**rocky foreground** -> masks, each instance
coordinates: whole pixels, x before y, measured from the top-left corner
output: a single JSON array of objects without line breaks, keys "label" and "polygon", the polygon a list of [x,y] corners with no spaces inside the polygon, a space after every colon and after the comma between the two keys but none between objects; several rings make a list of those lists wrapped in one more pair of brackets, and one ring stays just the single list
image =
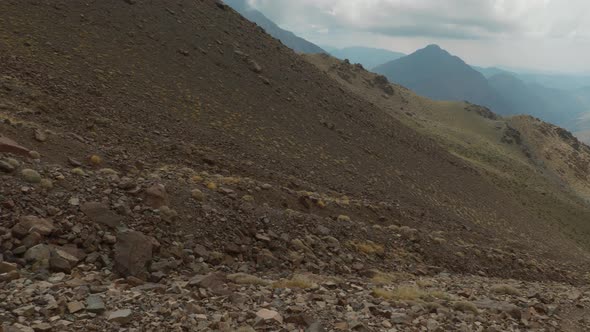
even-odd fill
[{"label": "rocky foreground", "polygon": [[[2,331],[349,331],[582,331],[590,328],[586,309],[590,304],[590,289],[563,283],[517,281],[480,276],[452,274],[424,263],[420,255],[422,243],[416,230],[407,227],[364,225],[343,214],[333,221],[359,234],[369,228],[399,241],[394,253],[379,242],[338,239],[334,228],[320,225],[313,219],[298,220],[300,230],[280,233],[273,225],[279,214],[297,221],[298,212],[291,210],[280,211],[265,204],[257,208],[257,200],[276,191],[291,192],[285,188],[244,178],[217,175],[169,166],[152,169],[138,165],[124,172],[102,167],[102,157],[70,158],[68,166],[44,163],[40,155],[4,138],[2,144],[0,202],[0,318]],[[219,224],[237,216],[224,215],[216,206],[237,204],[236,212],[258,214],[258,222],[237,238],[203,230],[190,233],[175,226],[186,211],[180,206],[179,211],[169,207],[174,196],[180,196],[189,209],[200,209],[204,219],[219,229]],[[306,204],[347,206],[350,202],[337,202],[309,192]],[[36,139],[43,140],[46,133],[36,133]],[[444,238],[436,237],[434,242],[445,242]]]}]

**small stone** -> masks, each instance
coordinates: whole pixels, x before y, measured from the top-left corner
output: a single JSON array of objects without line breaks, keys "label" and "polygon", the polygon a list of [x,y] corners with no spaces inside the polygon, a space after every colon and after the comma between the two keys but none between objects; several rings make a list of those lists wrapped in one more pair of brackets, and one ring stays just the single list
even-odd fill
[{"label": "small stone", "polygon": [[13,263],[5,262],[0,262],[0,274],[6,273],[17,270],[17,265]]},{"label": "small stone", "polygon": [[54,256],[50,257],[49,262],[50,270],[54,272],[59,272],[70,273],[72,268],[72,264],[67,260],[62,257],[57,256]]},{"label": "small stone", "polygon": [[127,324],[131,321],[133,314],[131,310],[129,309],[125,309],[121,310],[118,310],[110,313],[108,317],[108,321],[117,323],[121,325]]},{"label": "small stone", "polygon": [[16,309],[15,308],[12,312],[18,316],[28,317],[32,316],[35,312],[35,308],[34,305],[28,305],[26,306],[20,307]]},{"label": "small stone", "polygon": [[59,273],[55,273],[48,277],[47,281],[54,284],[62,282],[65,278],[66,277],[65,273],[61,272]]},{"label": "small stone", "polygon": [[81,162],[76,160],[72,158],[68,158],[68,161],[70,165],[74,167],[78,167],[82,166],[82,163]]},{"label": "small stone", "polygon": [[392,313],[390,320],[393,324],[403,324],[407,322],[408,321],[408,317],[406,314],[400,313]]},{"label": "small stone", "polygon": [[281,324],[283,323],[283,319],[281,315],[276,311],[267,309],[260,309],[256,314],[257,320],[260,322],[271,322],[273,321],[278,323]]},{"label": "small stone", "polygon": [[21,278],[20,277],[20,273],[17,271],[11,271],[9,272],[0,274],[0,282],[7,282]]},{"label": "small stone", "polygon": [[87,297],[86,302],[86,310],[93,313],[101,313],[105,311],[106,310],[104,302],[100,296],[98,295],[91,295]]},{"label": "small stone", "polygon": [[47,136],[46,132],[40,129],[36,129],[34,135],[35,139],[40,142],[44,142],[47,141]]},{"label": "small stone", "polygon": [[439,323],[436,320],[432,319],[428,319],[427,322],[427,327],[428,331],[435,331],[439,327]]},{"label": "small stone", "polygon": [[48,323],[40,323],[32,326],[33,330],[36,332],[47,332],[52,330],[52,326]]},{"label": "small stone", "polygon": [[146,189],[145,192],[146,204],[151,207],[155,209],[159,208],[163,206],[169,206],[169,199],[168,195],[164,186],[160,184],[156,184]]},{"label": "small stone", "polygon": [[250,69],[254,72],[257,73],[262,73],[262,68],[257,62],[253,60],[249,60]]},{"label": "small stone", "polygon": [[0,171],[7,173],[10,173],[14,171],[15,169],[15,167],[10,164],[6,161],[2,160],[0,160]]},{"label": "small stone", "polygon": [[69,313],[73,314],[80,311],[84,310],[85,307],[83,303],[79,301],[68,302],[67,306]]},{"label": "small stone", "polygon": [[40,183],[42,179],[40,174],[36,171],[31,169],[23,169],[21,172],[21,174],[26,182],[31,183]]},{"label": "small stone", "polygon": [[73,206],[78,206],[80,205],[80,201],[78,197],[77,197],[74,196],[69,199],[68,203]]},{"label": "small stone", "polygon": [[304,331],[307,332],[325,332],[327,331],[325,327],[319,322],[314,322]]},{"label": "small stone", "polygon": [[37,232],[35,231],[33,232],[32,232],[23,239],[21,243],[26,248],[30,248],[42,242],[43,236]]}]

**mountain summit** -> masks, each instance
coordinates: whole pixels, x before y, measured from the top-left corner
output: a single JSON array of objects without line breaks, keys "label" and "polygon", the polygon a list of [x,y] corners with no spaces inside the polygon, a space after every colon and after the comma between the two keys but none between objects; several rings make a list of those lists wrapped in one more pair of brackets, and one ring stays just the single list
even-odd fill
[{"label": "mountain summit", "polygon": [[384,75],[390,80],[405,86],[424,96],[438,100],[465,100],[488,107],[501,114],[508,114],[513,113],[511,109],[494,90],[483,75],[468,65],[460,58],[451,54],[437,45],[432,44],[409,55],[374,68],[376,72]]}]

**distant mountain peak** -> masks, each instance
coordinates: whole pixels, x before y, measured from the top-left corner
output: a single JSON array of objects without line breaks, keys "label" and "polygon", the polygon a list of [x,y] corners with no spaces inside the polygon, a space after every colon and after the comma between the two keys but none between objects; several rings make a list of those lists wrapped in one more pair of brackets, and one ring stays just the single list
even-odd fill
[{"label": "distant mountain peak", "polygon": [[423,49],[428,50],[443,50],[439,45],[435,44],[430,44],[428,45]]},{"label": "distant mountain peak", "polygon": [[437,45],[432,44],[409,55],[374,68],[376,72],[384,75],[391,81],[407,87],[424,96],[438,100],[454,100],[459,101],[466,100],[473,103],[485,106],[500,114],[507,114],[512,112],[490,85],[484,76],[469,66],[460,58],[451,54]]},{"label": "distant mountain peak", "polygon": [[452,56],[449,52],[445,50],[438,45],[434,44],[430,44],[424,48],[416,51],[415,53],[420,54],[425,54],[439,56]]}]

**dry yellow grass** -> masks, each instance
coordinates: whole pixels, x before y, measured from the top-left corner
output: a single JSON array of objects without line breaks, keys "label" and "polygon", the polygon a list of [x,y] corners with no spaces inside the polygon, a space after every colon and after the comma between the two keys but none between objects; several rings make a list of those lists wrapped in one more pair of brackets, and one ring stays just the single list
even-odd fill
[{"label": "dry yellow grass", "polygon": [[102,160],[102,158],[100,156],[96,155],[92,155],[90,158],[90,160],[91,164],[96,165],[97,165],[101,164]]},{"label": "dry yellow grass", "polygon": [[337,221],[342,222],[350,222],[351,220],[351,218],[349,216],[345,215],[340,215],[337,217]]},{"label": "dry yellow grass", "polygon": [[451,295],[439,290],[424,290],[412,285],[401,285],[394,289],[390,290],[383,288],[378,287],[373,289],[372,293],[374,297],[382,298],[387,300],[406,301],[411,301],[422,300],[426,302],[433,302],[437,300],[449,300],[452,298]]},{"label": "dry yellow grass", "polygon": [[411,277],[409,274],[401,272],[386,273],[379,271],[373,271],[375,272],[371,278],[370,281],[375,284],[379,285],[383,285],[387,284],[396,283],[409,280]]},{"label": "dry yellow grass", "polygon": [[369,255],[382,255],[385,253],[385,249],[383,245],[375,243],[371,241],[368,241],[364,242],[352,242],[349,244],[359,252]]},{"label": "dry yellow grass", "polygon": [[514,287],[510,285],[504,284],[496,284],[498,285],[494,285],[491,287],[491,291],[498,294],[509,295],[518,296],[520,295],[520,291]]},{"label": "dry yellow grass", "polygon": [[260,278],[256,276],[243,273],[235,273],[237,274],[232,274],[227,276],[227,278],[237,284],[246,285],[266,285],[270,284],[270,281]]},{"label": "dry yellow grass", "polygon": [[466,312],[472,312],[477,314],[479,312],[478,311],[477,307],[473,303],[466,301],[458,301],[453,303],[453,308],[456,310]]},{"label": "dry yellow grass", "polygon": [[275,288],[289,288],[304,289],[308,289],[313,288],[317,286],[310,277],[303,275],[296,274],[290,279],[283,279],[276,282],[271,285]]},{"label": "dry yellow grass", "polygon": [[372,291],[373,296],[389,300],[416,300],[424,296],[424,292],[419,289],[420,288],[409,286],[401,286],[392,290],[387,290],[383,288],[376,288]]}]

